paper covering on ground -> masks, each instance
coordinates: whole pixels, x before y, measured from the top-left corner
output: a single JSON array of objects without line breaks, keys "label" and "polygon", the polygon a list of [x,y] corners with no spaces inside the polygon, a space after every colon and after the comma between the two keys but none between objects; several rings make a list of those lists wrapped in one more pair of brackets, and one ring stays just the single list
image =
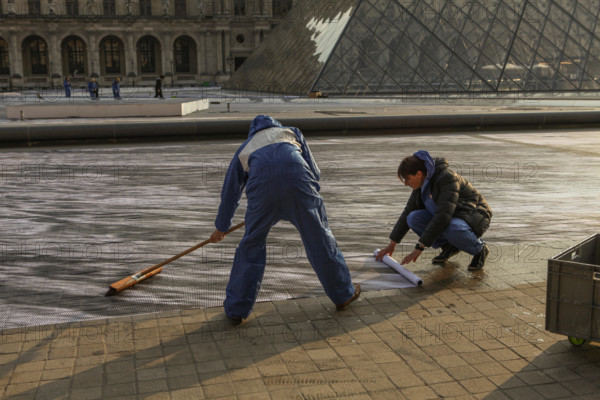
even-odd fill
[{"label": "paper covering on ground", "polygon": [[[405,278],[417,286],[421,286],[424,282],[419,277],[392,258],[386,254],[383,258],[382,261],[387,265],[399,273]],[[376,257],[380,250],[379,248],[374,251],[374,256]]]}]

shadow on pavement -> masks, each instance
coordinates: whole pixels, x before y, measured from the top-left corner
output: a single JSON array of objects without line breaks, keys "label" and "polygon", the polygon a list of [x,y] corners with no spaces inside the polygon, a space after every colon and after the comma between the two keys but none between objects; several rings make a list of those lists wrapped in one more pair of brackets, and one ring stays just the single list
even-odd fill
[{"label": "shadow on pavement", "polygon": [[[596,399],[600,390],[600,347],[598,343],[586,345],[578,348],[573,346],[565,339],[550,345],[538,354],[519,354],[527,348],[523,346],[516,346],[512,355],[508,353],[504,354],[506,367],[515,367],[520,363],[524,364],[520,369],[514,372],[507,371],[506,379],[498,375],[497,382],[498,388],[487,395],[484,399],[542,399],[559,398]],[[522,361],[521,356],[530,359],[529,363]]]},{"label": "shadow on pavement", "polygon": [[[374,357],[381,363],[404,360],[407,364],[434,362],[428,355],[416,347],[408,352],[402,350],[407,340],[402,331],[407,325],[406,313],[421,301],[429,298],[452,282],[440,268],[440,280],[427,291],[416,288],[365,293],[345,311],[335,311],[335,306],[325,297],[258,303],[250,319],[240,326],[234,328],[225,317],[221,307],[174,312],[167,314],[117,318],[105,321],[49,326],[46,331],[33,328],[13,334],[28,335],[24,346],[31,346],[19,359],[2,367],[2,376],[9,376],[13,368],[37,361],[65,365],[61,368],[40,371],[40,384],[27,389],[24,382],[18,394],[6,393],[7,399],[38,398],[51,399],[74,398],[109,398],[123,396],[151,397],[157,391],[185,391],[191,397],[208,398],[235,394],[234,386],[243,384],[250,393],[257,389],[257,385],[271,390],[310,385],[339,385],[359,383],[371,392],[394,392],[399,389],[389,382],[380,386],[381,377],[361,366],[365,359]],[[386,326],[383,337],[374,333],[374,326]],[[357,352],[357,344],[373,353]],[[68,374],[75,362],[75,375]]]}]

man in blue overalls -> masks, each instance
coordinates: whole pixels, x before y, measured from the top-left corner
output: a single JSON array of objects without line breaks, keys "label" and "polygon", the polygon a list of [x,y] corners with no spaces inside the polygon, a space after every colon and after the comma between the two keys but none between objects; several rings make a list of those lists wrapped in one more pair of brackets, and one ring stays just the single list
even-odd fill
[{"label": "man in blue overalls", "polygon": [[120,94],[120,78],[117,77],[113,79],[112,86],[113,96],[115,100],[119,100],[121,99]]},{"label": "man in blue overalls", "polygon": [[72,85],[69,78],[67,77],[65,77],[63,84],[64,85],[65,95],[68,98],[72,97],[71,96]]},{"label": "man in blue overalls", "polygon": [[99,99],[98,94],[98,85],[95,79],[96,78],[91,78],[91,80],[88,84],[88,89],[90,96],[92,100],[96,100]]},{"label": "man in blue overalls", "polygon": [[320,172],[300,130],[292,127],[284,127],[277,121],[268,116],[259,115],[252,122],[248,138],[236,152],[229,166],[222,189],[220,206],[215,223],[216,229],[209,240],[214,243],[222,240],[230,226],[244,188],[246,189],[247,205],[245,220],[245,233],[236,251],[224,302],[225,312],[233,324],[237,325],[250,315],[260,287],[266,262],[266,239],[271,227],[281,220],[286,220],[293,224],[300,233],[308,258],[322,285],[326,294],[336,306],[336,310],[342,310],[360,295],[360,284],[352,284],[350,273],[344,258],[329,227],[319,184]]}]

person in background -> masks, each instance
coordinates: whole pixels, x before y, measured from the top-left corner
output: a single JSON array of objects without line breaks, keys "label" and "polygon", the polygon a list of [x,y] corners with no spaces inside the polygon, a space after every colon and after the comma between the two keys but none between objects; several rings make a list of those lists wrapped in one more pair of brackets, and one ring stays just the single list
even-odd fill
[{"label": "person in background", "polygon": [[293,127],[284,127],[270,116],[258,115],[251,123],[248,139],[238,148],[228,168],[221,193],[221,200],[215,224],[216,228],[209,239],[213,243],[221,241],[230,227],[244,187],[246,191],[247,205],[245,220],[245,233],[236,251],[226,291],[224,306],[226,315],[234,325],[238,325],[250,315],[260,288],[266,263],[266,239],[271,227],[281,220],[289,221],[300,233],[308,258],[322,285],[326,294],[336,306],[336,310],[342,310],[359,297],[361,288],[359,284],[353,284],[347,264],[329,227],[323,200],[319,192],[320,171],[300,130]]},{"label": "person in background", "polygon": [[119,100],[121,99],[120,94],[120,78],[116,77],[115,79],[114,77],[112,84],[112,88],[113,96],[115,100]]},{"label": "person in background", "polygon": [[467,270],[473,271],[482,270],[489,251],[488,247],[481,237],[489,227],[492,215],[492,211],[482,195],[473,187],[471,183],[455,172],[449,169],[447,160],[443,158],[433,158],[427,151],[421,150],[412,155],[404,158],[398,169],[398,176],[401,182],[413,190],[403,211],[391,232],[389,244],[377,254],[376,259],[380,260],[387,254],[391,256],[397,246],[411,228],[420,238],[413,251],[402,260],[401,264],[416,261],[426,247],[441,248],[441,253],[431,261],[436,264],[443,264],[451,257],[463,251],[473,256]]},{"label": "person in background", "polygon": [[162,81],[165,77],[164,75],[160,75],[157,79],[155,83],[155,94],[154,98],[161,97],[159,98],[163,98],[162,87]]},{"label": "person in background", "polygon": [[95,100],[99,98],[98,93],[98,85],[96,82],[95,78],[91,78],[91,80],[88,84],[88,89],[90,96],[92,100]]},{"label": "person in background", "polygon": [[69,77],[65,77],[63,84],[65,92],[65,96],[68,98],[72,97],[71,96],[72,85],[70,81]]}]

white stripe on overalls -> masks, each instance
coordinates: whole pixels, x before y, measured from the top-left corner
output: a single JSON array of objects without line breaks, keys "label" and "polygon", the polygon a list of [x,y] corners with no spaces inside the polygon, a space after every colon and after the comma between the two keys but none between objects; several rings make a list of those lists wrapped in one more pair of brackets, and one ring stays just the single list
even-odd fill
[{"label": "white stripe on overalls", "polygon": [[258,131],[239,154],[238,156],[244,170],[248,173],[249,169],[248,160],[250,155],[257,150],[271,144],[286,142],[293,144],[300,148],[302,147],[298,142],[295,134],[292,130],[276,127],[272,127]]}]

